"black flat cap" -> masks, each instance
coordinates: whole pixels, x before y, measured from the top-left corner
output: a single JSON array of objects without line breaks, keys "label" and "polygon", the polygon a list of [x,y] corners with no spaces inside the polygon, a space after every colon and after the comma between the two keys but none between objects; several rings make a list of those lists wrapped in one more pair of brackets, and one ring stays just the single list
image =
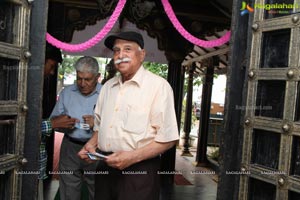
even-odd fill
[{"label": "black flat cap", "polygon": [[130,41],[136,42],[143,50],[144,46],[144,41],[142,35],[136,32],[130,31],[126,32],[121,32],[115,35],[111,35],[106,38],[104,42],[105,46],[110,49],[112,50],[114,43],[116,39],[120,39]]}]

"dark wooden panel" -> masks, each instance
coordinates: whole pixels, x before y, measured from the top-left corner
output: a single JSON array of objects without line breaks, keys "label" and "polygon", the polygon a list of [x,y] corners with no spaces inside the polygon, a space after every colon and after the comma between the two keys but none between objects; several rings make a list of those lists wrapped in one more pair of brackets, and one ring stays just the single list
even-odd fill
[{"label": "dark wooden panel", "polygon": [[300,121],[300,82],[298,82],[297,85],[297,93],[296,102],[295,115],[295,119],[293,120],[297,121]]},{"label": "dark wooden panel", "polygon": [[280,134],[262,130],[254,129],[253,131],[253,135],[251,159],[251,163],[256,164],[258,164],[267,167],[267,168],[278,169],[279,156],[280,142]]},{"label": "dark wooden panel", "polygon": [[10,187],[12,184],[13,179],[12,178],[12,173],[14,172],[10,171],[6,171],[5,173],[0,171],[1,172],[0,175],[0,191],[4,191],[6,192],[1,192],[0,199],[1,200],[5,200],[12,199],[11,194],[11,193],[7,191],[11,191]]},{"label": "dark wooden panel", "polygon": [[14,37],[13,30],[13,26],[14,28],[13,21],[15,16],[14,9],[13,5],[11,3],[7,3],[1,2],[0,5],[0,41],[9,43],[13,43],[13,35]]},{"label": "dark wooden panel", "polygon": [[259,181],[260,180],[250,178],[249,181],[249,185],[248,200],[275,200],[276,196],[276,186],[265,182]]},{"label": "dark wooden panel", "polygon": [[263,68],[279,68],[288,67],[289,50],[290,36],[290,29],[285,29],[281,30],[267,32],[264,32],[262,38],[262,46],[261,51],[262,59],[261,57],[260,67]]},{"label": "dark wooden panel", "polygon": [[289,195],[288,200],[299,200],[300,198],[300,194],[295,192],[289,191]]},{"label": "dark wooden panel", "polygon": [[[0,155],[7,154],[13,154],[15,153],[14,146],[15,148],[16,138],[15,123],[12,123],[17,119],[13,116],[0,116]],[[6,122],[8,123],[3,123]]]},{"label": "dark wooden panel", "polygon": [[290,175],[294,175],[299,177],[300,179],[300,137],[298,137],[294,136],[293,138],[292,153],[292,157],[290,169]]},{"label": "dark wooden panel", "polygon": [[257,116],[261,116],[275,118],[280,118],[280,120],[283,116],[284,100],[285,94],[285,90],[286,82],[284,81],[279,81],[275,80],[273,81],[270,80],[266,81],[258,81],[256,100],[255,115]]},{"label": "dark wooden panel", "polygon": [[18,82],[18,74],[19,72],[18,61],[10,59],[4,58],[0,58],[0,100],[17,100]]}]

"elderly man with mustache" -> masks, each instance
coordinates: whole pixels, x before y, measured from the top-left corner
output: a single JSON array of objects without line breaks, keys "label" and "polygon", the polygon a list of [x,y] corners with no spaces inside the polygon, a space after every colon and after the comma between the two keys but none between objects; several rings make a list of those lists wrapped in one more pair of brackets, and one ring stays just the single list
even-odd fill
[{"label": "elderly man with mustache", "polygon": [[173,91],[167,81],[160,77],[144,69],[142,65],[146,53],[144,47],[143,37],[138,33],[134,32],[121,32],[121,33],[107,37],[104,44],[113,51],[113,57],[116,69],[120,72],[120,76],[115,77],[106,82],[101,91],[96,105],[95,112],[94,133],[92,137],[77,155],[91,163],[91,161],[87,154],[96,152],[106,156],[98,164],[95,186],[95,199],[108,200],[118,199],[127,200],[137,199],[142,200],[150,200],[159,199],[159,193],[160,185],[159,180],[160,158],[160,154],[173,147],[178,139],[178,131],[174,107]]}]

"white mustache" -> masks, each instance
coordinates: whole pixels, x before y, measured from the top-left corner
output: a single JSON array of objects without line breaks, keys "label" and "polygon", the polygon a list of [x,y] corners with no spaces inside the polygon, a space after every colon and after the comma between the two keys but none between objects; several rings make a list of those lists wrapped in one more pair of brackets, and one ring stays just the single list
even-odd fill
[{"label": "white mustache", "polygon": [[128,58],[126,57],[122,59],[118,59],[114,61],[114,64],[120,64],[122,62],[130,62],[131,60],[131,58]]}]

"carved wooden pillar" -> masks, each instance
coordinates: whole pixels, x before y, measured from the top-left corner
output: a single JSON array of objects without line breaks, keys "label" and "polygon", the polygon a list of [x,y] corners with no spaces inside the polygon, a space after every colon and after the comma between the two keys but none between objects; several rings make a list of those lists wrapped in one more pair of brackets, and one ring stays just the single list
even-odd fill
[{"label": "carved wooden pillar", "polygon": [[184,142],[183,147],[184,147],[183,151],[181,155],[184,156],[192,156],[192,155],[189,150],[190,133],[191,129],[191,123],[192,107],[193,89],[193,77],[195,69],[195,65],[194,64],[188,68],[188,75],[189,73],[188,82],[187,95],[185,112],[184,127]]},{"label": "carved wooden pillar", "polygon": [[[171,61],[169,62],[168,75],[168,81],[173,89],[174,94],[175,108],[176,116],[177,120],[178,128],[180,131],[180,127],[181,111],[183,94],[184,76],[184,70],[181,66],[182,61]],[[174,171],[175,169],[176,147],[174,147],[163,154],[162,153],[161,160],[161,170],[164,171]],[[174,175],[172,174],[165,174],[167,175],[163,175],[161,181],[162,181],[162,185],[173,185],[174,179]]]},{"label": "carved wooden pillar", "polygon": [[212,58],[208,60],[207,64],[206,73],[205,77],[202,91],[201,110],[199,124],[198,141],[197,145],[197,149],[196,160],[197,166],[205,166],[208,164],[207,155],[206,156],[207,150],[207,144],[209,125],[210,115],[211,101],[212,89],[213,85],[214,65],[213,58]]},{"label": "carved wooden pillar", "polygon": [[181,65],[182,61],[170,61],[168,65],[168,75],[167,79],[173,90],[174,96],[175,110],[177,121],[178,128],[180,131],[180,126],[182,106],[183,92],[184,80],[185,70]]},{"label": "carved wooden pillar", "polygon": [[[25,130],[24,152],[23,156],[29,161],[21,169],[21,164],[19,169],[26,171],[34,171],[38,170],[39,162],[38,163],[39,147],[40,143],[39,139],[41,119],[42,106],[42,100],[41,98],[43,86],[43,69],[45,53],[44,51],[45,47],[46,21],[47,17],[48,1],[33,1],[31,5],[30,38],[25,38],[28,40],[30,52],[33,56],[30,58],[27,73],[27,91],[26,104],[29,108],[26,114],[26,127],[17,127]],[[22,177],[22,190],[21,195],[12,197],[11,199],[17,199],[28,200],[37,199],[38,177],[35,173],[29,174],[17,175]],[[9,176],[9,172],[8,174],[0,175],[1,179],[0,184],[1,189],[10,185],[2,182],[4,177]],[[8,199],[6,195],[10,190],[5,189],[5,193],[1,195],[1,199]],[[17,180],[9,179],[13,182]],[[21,2],[25,4],[25,1],[18,1]],[[3,166],[3,161],[1,161],[1,165]],[[21,152],[16,152],[14,153],[18,154]],[[16,16],[12,18],[18,17]],[[18,21],[17,19],[13,19]],[[3,134],[1,130],[1,134]]]}]

